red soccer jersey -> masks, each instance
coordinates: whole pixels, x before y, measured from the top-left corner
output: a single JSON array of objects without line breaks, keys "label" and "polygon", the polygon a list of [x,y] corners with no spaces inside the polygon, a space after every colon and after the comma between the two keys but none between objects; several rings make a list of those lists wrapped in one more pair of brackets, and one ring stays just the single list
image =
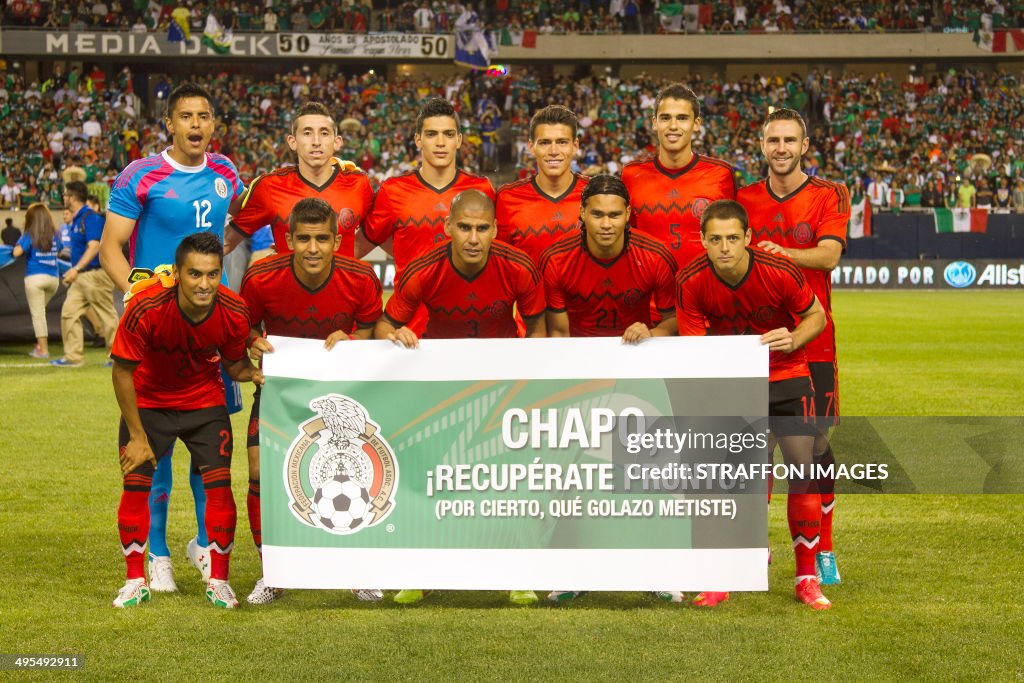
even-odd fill
[{"label": "red soccer jersey", "polygon": [[673,311],[673,278],[675,263],[672,253],[660,242],[642,233],[627,231],[624,249],[617,258],[605,261],[594,257],[587,247],[585,236],[580,231],[557,242],[543,253],[541,266],[549,310],[568,313],[571,336],[620,336],[633,323],[642,322],[650,328],[652,307],[660,312]]},{"label": "red soccer jersey", "polygon": [[373,205],[373,190],[367,175],[350,163],[335,159],[331,160],[335,170],[329,180],[321,187],[314,186],[299,174],[297,166],[284,167],[259,177],[251,185],[243,200],[242,207],[232,223],[244,234],[251,235],[266,225],[271,225],[276,250],[279,254],[290,253],[285,237],[289,230],[288,218],[295,204],[306,198],[322,198],[339,214],[339,253],[349,257],[353,257],[356,231],[362,226]]},{"label": "red soccer jersey", "polygon": [[226,404],[220,368],[222,358],[230,362],[239,360],[245,355],[250,326],[250,318],[244,300],[221,284],[210,314],[198,324],[188,320],[179,308],[177,300],[178,288],[176,284],[170,287],[158,282],[131,297],[120,321],[111,352],[112,358],[136,365],[133,377],[139,408],[193,410]]},{"label": "red soccer jersey", "polygon": [[628,189],[632,211],[630,221],[632,226],[663,242],[674,252],[678,269],[706,252],[700,240],[700,218],[705,208],[714,200],[735,198],[736,190],[732,167],[728,162],[695,153],[688,166],[678,169],[667,169],[656,159],[629,163],[623,168],[622,178]]},{"label": "red soccer jersey", "polygon": [[428,309],[429,319],[423,336],[427,338],[510,338],[518,336],[513,314],[514,304],[523,317],[532,318],[545,312],[544,289],[537,268],[524,252],[496,240],[491,246],[487,261],[482,271],[470,279],[457,271],[452,262],[450,244],[439,245],[411,263],[396,284],[394,295],[388,301],[385,314],[397,328],[410,321],[421,303]]},{"label": "red soccer jersey", "polygon": [[317,339],[325,339],[334,332],[340,330],[350,334],[357,328],[371,328],[382,315],[382,287],[372,268],[361,261],[335,254],[328,280],[316,290],[310,290],[300,283],[293,270],[291,254],[281,254],[259,261],[248,271],[243,279],[240,293],[248,306],[254,327],[262,321],[268,334]]},{"label": "red soccer jersey", "polygon": [[[809,310],[815,298],[800,269],[787,257],[770,254],[761,250],[747,248],[751,257],[747,273],[737,285],[731,286],[719,278],[707,256],[699,257],[679,271],[676,277],[676,302],[680,334],[684,336],[761,334],[783,327],[792,330],[798,322],[798,318]],[[769,378],[771,382],[809,375],[805,351],[801,348],[789,354],[773,351],[769,355]]]},{"label": "red soccer jersey", "polygon": [[[846,233],[851,211],[849,193],[845,185],[809,176],[805,183],[787,197],[777,197],[764,180],[741,189],[736,198],[747,209],[749,225],[753,232],[752,245],[756,246],[760,241],[769,240],[789,249],[805,249],[815,247],[824,240],[837,240],[845,250]],[[802,268],[803,273],[809,285],[825,309],[827,321],[825,330],[805,347],[809,362],[833,362],[835,358],[835,331],[831,310],[831,271]]]},{"label": "red soccer jersey", "polygon": [[545,249],[578,227],[580,220],[581,194],[589,178],[576,174],[571,185],[561,196],[551,197],[543,192],[534,179],[522,180],[504,185],[498,191],[496,203],[496,219],[499,239],[524,250],[537,265],[540,261],[541,255]]},{"label": "red soccer jersey", "polygon": [[455,196],[464,191],[474,189],[482,191],[493,201],[496,196],[489,180],[459,170],[450,184],[440,190],[431,186],[416,171],[388,179],[380,187],[371,213],[367,220],[364,233],[370,242],[382,244],[392,237],[397,280],[411,261],[447,239],[444,233],[444,221],[448,214],[451,203]]}]

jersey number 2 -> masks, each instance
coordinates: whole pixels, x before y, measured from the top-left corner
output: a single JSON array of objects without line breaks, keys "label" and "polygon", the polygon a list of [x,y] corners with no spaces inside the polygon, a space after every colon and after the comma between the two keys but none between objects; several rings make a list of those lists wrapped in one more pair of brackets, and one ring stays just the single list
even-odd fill
[{"label": "jersey number 2", "polygon": [[205,229],[212,228],[212,224],[209,220],[209,214],[212,208],[212,203],[208,200],[194,200],[193,204],[196,214],[196,229]]}]

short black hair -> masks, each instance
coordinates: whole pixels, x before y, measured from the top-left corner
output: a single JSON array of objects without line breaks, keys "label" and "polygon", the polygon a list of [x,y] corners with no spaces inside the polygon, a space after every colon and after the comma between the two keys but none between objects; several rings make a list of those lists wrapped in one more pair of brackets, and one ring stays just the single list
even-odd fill
[{"label": "short black hair", "polygon": [[291,127],[291,132],[294,136],[298,129],[298,121],[300,117],[310,115],[319,115],[327,117],[331,120],[332,125],[337,131],[337,127],[333,116],[330,111],[324,104],[314,101],[308,101],[299,107],[294,116]]},{"label": "short black hair", "polygon": [[654,116],[655,118],[662,102],[668,99],[672,99],[688,101],[691,105],[694,118],[701,117],[701,107],[700,100],[692,89],[681,83],[673,83],[659,90],[655,101]]},{"label": "short black hair", "polygon": [[172,116],[176,105],[179,100],[186,98],[204,98],[209,104],[212,112],[214,108],[213,100],[208,90],[196,83],[191,82],[187,82],[182,84],[173,90],[168,98],[167,113],[168,118]]},{"label": "short black hair", "polygon": [[746,211],[742,204],[734,200],[723,199],[713,202],[707,206],[701,215],[700,228],[703,235],[706,231],[706,224],[711,220],[730,220],[735,219],[740,221],[744,232],[748,231],[748,216]]},{"label": "short black hair", "polygon": [[299,224],[310,225],[318,225],[326,222],[330,225],[332,234],[337,235],[338,229],[338,215],[327,201],[317,197],[307,197],[296,203],[289,216],[289,233],[294,234]]},{"label": "short black hair", "polygon": [[177,247],[175,254],[175,265],[180,271],[188,254],[195,253],[206,255],[215,254],[223,266],[224,253],[223,246],[220,239],[211,232],[198,232],[186,236]]},{"label": "short black hair", "polygon": [[457,113],[453,105],[445,99],[440,97],[434,97],[427,101],[418,114],[415,123],[415,133],[421,133],[426,119],[433,117],[450,117],[454,119],[457,131],[461,132],[460,121]]},{"label": "short black hair", "polygon": [[766,118],[762,126],[762,136],[764,130],[771,122],[784,120],[795,121],[800,125],[802,133],[802,139],[807,137],[807,127],[804,119],[798,111],[790,108],[779,108],[770,113]]},{"label": "short black hair", "polygon": [[87,187],[85,183],[81,181],[73,181],[65,185],[65,193],[72,196],[76,202],[82,204],[86,203],[89,195]]},{"label": "short black hair", "polygon": [[625,200],[627,207],[630,203],[630,199],[628,191],[625,184],[619,176],[608,174],[600,174],[593,177],[588,181],[581,194],[581,207],[586,206],[588,199],[595,195],[602,195],[607,194],[619,196]]},{"label": "short black hair", "polygon": [[566,125],[571,129],[573,138],[577,137],[578,131],[578,120],[574,112],[562,105],[549,105],[536,112],[531,119],[529,139],[534,140],[536,136],[536,130],[539,125]]}]

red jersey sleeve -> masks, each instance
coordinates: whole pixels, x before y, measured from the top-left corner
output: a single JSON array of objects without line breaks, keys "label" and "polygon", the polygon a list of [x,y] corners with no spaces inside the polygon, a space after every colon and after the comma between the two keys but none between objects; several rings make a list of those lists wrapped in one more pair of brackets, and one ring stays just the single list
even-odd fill
[{"label": "red jersey sleeve", "polygon": [[264,318],[264,307],[263,302],[264,298],[260,291],[260,284],[258,279],[248,274],[243,279],[240,290],[240,294],[244,301],[248,309],[253,327],[259,326]]},{"label": "red jersey sleeve", "polygon": [[497,227],[497,239],[512,245],[511,237],[512,239],[513,226],[511,222],[511,214],[506,201],[501,201],[501,194],[496,202],[495,211],[495,219]]},{"label": "red jersey sleeve", "polygon": [[360,223],[357,227],[365,231],[365,227],[370,215],[372,215],[375,198],[371,182],[368,177],[364,175],[358,185],[358,190],[362,204],[366,209],[363,215]]},{"label": "red jersey sleeve", "polygon": [[395,208],[394,203],[390,197],[389,184],[385,181],[379,189],[364,223],[363,232],[366,239],[375,244],[380,245],[393,236]]},{"label": "red jersey sleeve", "polygon": [[414,275],[410,277],[404,277],[397,283],[393,294],[386,305],[385,313],[392,323],[401,326],[410,322],[415,314],[422,300],[421,288],[419,278]]},{"label": "red jersey sleeve", "polygon": [[[138,364],[143,360],[145,352],[149,345],[149,327],[147,319],[144,314],[140,316],[131,315],[143,299],[138,297],[130,300],[118,327],[111,349],[111,357],[118,360],[133,364]],[[130,320],[133,324],[125,325]]]},{"label": "red jersey sleeve", "polygon": [[372,327],[383,314],[382,299],[382,286],[376,275],[371,272],[363,279],[362,293],[360,297],[360,307],[355,313],[356,326],[361,328]]},{"label": "red jersey sleeve", "polygon": [[548,309],[558,313],[567,311],[566,295],[561,279],[560,267],[556,259],[546,254],[541,261],[542,275],[546,301]]},{"label": "red jersey sleeve", "polygon": [[546,308],[545,286],[536,267],[531,264],[529,267],[524,266],[520,269],[520,273],[516,303],[518,312],[525,318],[535,317],[545,312]]},{"label": "red jersey sleeve", "polygon": [[225,321],[226,333],[222,344],[219,350],[222,357],[230,362],[235,362],[246,356],[247,344],[251,329],[250,314],[242,298],[227,289],[224,285],[220,285],[217,297],[223,297],[220,303],[224,306],[226,312]]},{"label": "red jersey sleeve", "polygon": [[783,284],[783,300],[790,312],[796,316],[801,316],[808,311],[814,303],[815,295],[801,274],[798,272],[793,274],[787,273],[782,276]]},{"label": "red jersey sleeve", "polygon": [[675,303],[680,336],[706,336],[706,317],[700,306],[700,300],[696,288],[695,278],[691,278],[676,284],[675,289]]},{"label": "red jersey sleeve", "polygon": [[266,225],[270,223],[273,216],[268,210],[268,205],[265,199],[266,194],[261,187],[261,182],[267,176],[259,176],[250,186],[244,197],[237,216],[233,218],[232,224],[244,234],[250,236]]},{"label": "red jersey sleeve", "polygon": [[817,233],[817,242],[827,239],[837,239],[845,249],[847,230],[851,214],[849,191],[844,184],[835,183],[836,196],[829,201],[823,214]]},{"label": "red jersey sleeve", "polygon": [[675,310],[675,274],[669,264],[662,259],[656,259],[654,272],[655,282],[655,287],[653,292],[652,301],[655,307],[660,311],[668,311]]}]

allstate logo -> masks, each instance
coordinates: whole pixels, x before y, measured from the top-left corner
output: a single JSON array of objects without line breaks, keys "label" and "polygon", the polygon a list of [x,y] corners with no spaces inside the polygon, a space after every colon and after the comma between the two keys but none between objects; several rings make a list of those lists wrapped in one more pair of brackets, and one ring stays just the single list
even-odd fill
[{"label": "allstate logo", "polygon": [[974,283],[977,276],[977,272],[974,266],[967,262],[963,261],[955,261],[946,266],[944,273],[944,279],[951,287],[958,288],[964,288],[968,287]]},{"label": "allstate logo", "polygon": [[317,415],[298,426],[298,434],[285,456],[284,477],[292,514],[304,524],[336,534],[350,534],[378,524],[390,514],[394,507],[399,472],[393,449],[381,436],[379,425],[372,420],[363,406],[349,397],[337,394],[329,394],[311,400],[309,406]]}]

